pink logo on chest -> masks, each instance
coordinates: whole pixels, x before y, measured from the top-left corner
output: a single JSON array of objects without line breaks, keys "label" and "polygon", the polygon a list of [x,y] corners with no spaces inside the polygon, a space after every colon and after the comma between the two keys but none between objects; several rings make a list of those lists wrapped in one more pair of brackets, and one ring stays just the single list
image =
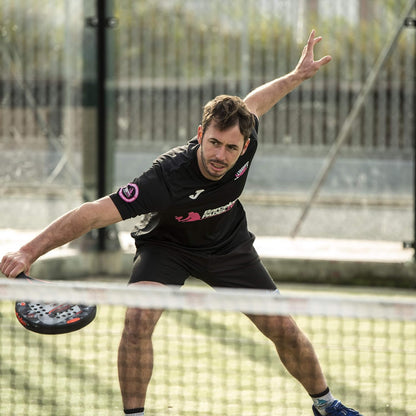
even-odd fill
[{"label": "pink logo on chest", "polygon": [[249,162],[246,162],[239,170],[235,175],[235,176],[234,180],[236,180],[240,178],[247,170],[249,165]]}]

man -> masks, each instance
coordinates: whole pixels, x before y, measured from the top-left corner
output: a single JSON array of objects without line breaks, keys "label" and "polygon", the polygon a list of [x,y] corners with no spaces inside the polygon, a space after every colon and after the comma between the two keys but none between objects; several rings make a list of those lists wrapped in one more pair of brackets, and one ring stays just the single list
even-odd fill
[{"label": "man", "polygon": [[[76,238],[95,228],[104,227],[127,218],[143,215],[141,226],[136,228],[132,234],[136,241],[137,253],[129,284],[180,285],[191,275],[215,287],[256,288],[277,291],[275,284],[261,262],[253,246],[254,237],[248,230],[244,211],[238,199],[243,190],[249,169],[257,147],[258,119],[281,99],[331,60],[330,55],[314,61],[314,46],[322,39],[312,31],[298,63],[293,71],[252,91],[244,100],[230,96],[218,96],[204,107],[202,122],[197,131],[197,136],[186,145],[171,150],[158,158],[150,169],[130,183],[113,194],[93,202],[86,203],[55,221],[35,238],[16,252],[5,255],[0,263],[0,271],[12,279],[21,271],[28,271],[32,263],[43,254]],[[332,396],[311,343],[290,316],[257,316],[248,316],[263,334],[273,341],[281,360],[290,373],[300,382],[312,398],[314,415],[360,415],[354,410],[348,409]],[[126,312],[125,325],[120,344],[118,359],[119,378],[125,415],[144,415],[146,391],[152,374],[153,358],[151,336],[162,311],[129,308]]]}]

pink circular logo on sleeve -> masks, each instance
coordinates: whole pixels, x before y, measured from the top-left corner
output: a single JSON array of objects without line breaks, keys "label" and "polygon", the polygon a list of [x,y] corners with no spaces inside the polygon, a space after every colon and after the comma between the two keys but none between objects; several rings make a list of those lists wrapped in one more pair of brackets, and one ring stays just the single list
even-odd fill
[{"label": "pink circular logo on sleeve", "polygon": [[120,189],[118,193],[121,198],[126,202],[130,203],[136,200],[139,194],[139,189],[137,185],[133,183],[130,183],[125,186],[121,188]]}]

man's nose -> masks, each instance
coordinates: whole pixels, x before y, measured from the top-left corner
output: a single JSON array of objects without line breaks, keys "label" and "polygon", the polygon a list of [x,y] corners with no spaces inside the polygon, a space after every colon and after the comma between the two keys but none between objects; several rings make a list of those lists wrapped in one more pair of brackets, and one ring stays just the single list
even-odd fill
[{"label": "man's nose", "polygon": [[221,146],[216,149],[216,159],[223,161],[225,160],[225,147],[223,146]]}]

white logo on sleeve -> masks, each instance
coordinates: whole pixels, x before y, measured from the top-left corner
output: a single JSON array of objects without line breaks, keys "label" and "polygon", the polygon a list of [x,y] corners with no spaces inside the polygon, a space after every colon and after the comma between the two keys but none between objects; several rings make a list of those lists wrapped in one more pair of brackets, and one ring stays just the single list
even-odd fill
[{"label": "white logo on sleeve", "polygon": [[194,194],[189,195],[189,198],[194,200],[198,198],[201,193],[205,191],[205,189],[201,189],[197,190]]}]

